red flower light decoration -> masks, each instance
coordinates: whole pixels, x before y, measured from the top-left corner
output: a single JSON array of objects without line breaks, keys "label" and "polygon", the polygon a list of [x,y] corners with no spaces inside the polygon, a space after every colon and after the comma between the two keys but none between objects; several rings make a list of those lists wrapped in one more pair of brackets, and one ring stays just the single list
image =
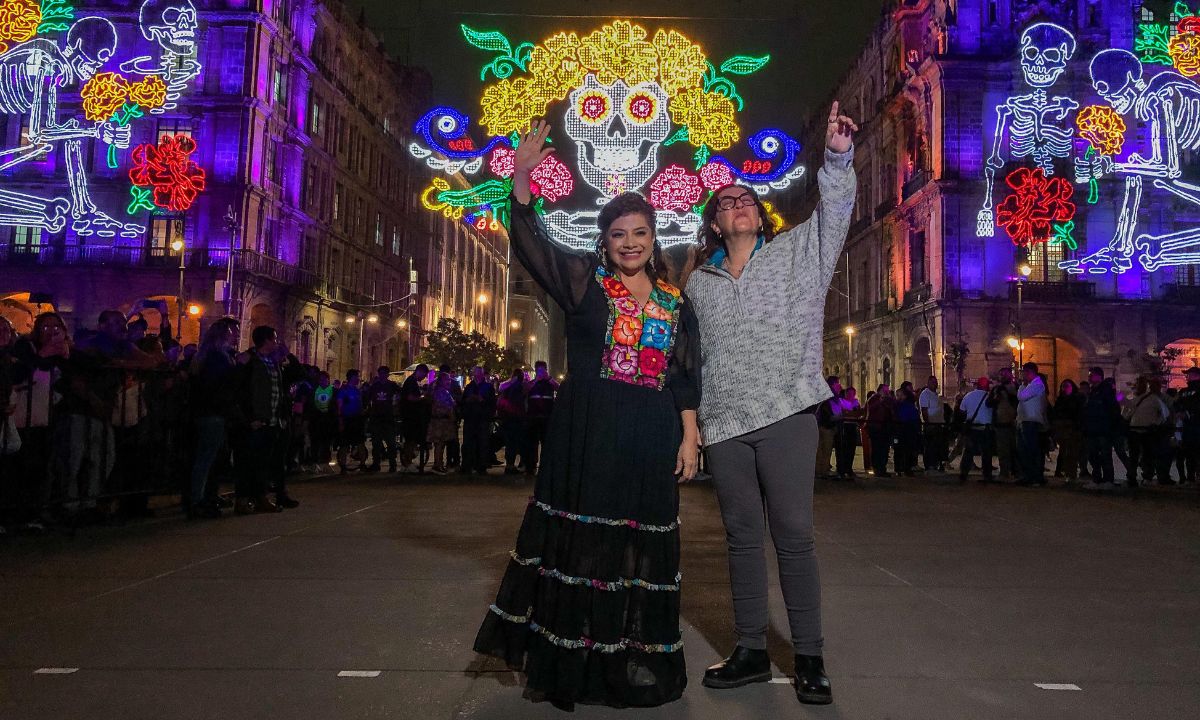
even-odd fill
[{"label": "red flower light decoration", "polygon": [[568,167],[551,154],[537,165],[530,174],[530,178],[534,194],[540,195],[553,202],[572,193],[574,188],[574,180]]},{"label": "red flower light decoration", "polygon": [[1059,177],[1047,178],[1041,168],[1020,168],[1007,175],[1005,182],[1014,191],[997,207],[996,220],[998,226],[1004,227],[1014,244],[1023,247],[1049,240],[1053,234],[1053,224],[1070,221],[1075,214],[1076,206],[1071,200],[1074,191],[1070,183]]},{"label": "red flower light decoration", "polygon": [[700,178],[687,172],[684,168],[678,165],[670,165],[655,178],[650,187],[650,201],[653,206],[662,210],[689,211],[699,200],[703,191]]},{"label": "red flower light decoration", "polygon": [[148,144],[138,145],[132,152],[132,165],[128,175],[135,186],[153,188],[154,203],[159,207],[175,212],[181,212],[189,209],[198,195],[206,187],[205,172],[189,157],[196,149],[196,143],[191,137],[183,135],[160,137],[158,146]]},{"label": "red flower light decoration", "polygon": [[700,171],[700,178],[702,183],[705,188],[714,192],[723,187],[733,184],[735,180],[731,170],[727,165],[719,162],[708,162]]}]

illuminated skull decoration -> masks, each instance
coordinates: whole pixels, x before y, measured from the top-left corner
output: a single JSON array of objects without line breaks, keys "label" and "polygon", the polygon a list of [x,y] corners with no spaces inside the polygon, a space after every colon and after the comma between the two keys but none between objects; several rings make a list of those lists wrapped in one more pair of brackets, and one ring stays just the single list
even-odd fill
[{"label": "illuminated skull decoration", "polygon": [[1122,49],[1108,49],[1097,53],[1093,58],[1090,65],[1090,72],[1093,86],[1097,93],[1119,113],[1123,114],[1129,112],[1136,100],[1143,76],[1142,64],[1134,54]]},{"label": "illuminated skull decoration", "polygon": [[1022,34],[1020,47],[1021,67],[1027,84],[1035,88],[1046,88],[1052,86],[1066,69],[1066,65],[1075,51],[1076,44],[1072,35],[1062,27],[1051,23],[1038,23],[1027,28]]},{"label": "illuminated skull decoration", "polygon": [[586,182],[608,198],[625,191],[636,191],[648,182],[657,167],[659,145],[667,138],[671,125],[667,110],[668,97],[656,82],[643,82],[630,87],[620,79],[608,85],[601,85],[590,72],[582,85],[571,92],[569,97],[570,105],[565,116],[565,132],[577,143],[580,174]]},{"label": "illuminated skull decoration", "polygon": [[142,32],[146,39],[158,43],[165,51],[184,56],[190,55],[195,51],[197,28],[197,12],[191,0],[146,0],[141,9],[139,20]]},{"label": "illuminated skull decoration", "polygon": [[85,80],[91,78],[99,68],[105,64],[113,55],[117,46],[117,34],[114,26],[108,19],[97,17],[85,17],[75,22],[68,32],[64,54],[70,59],[80,79]]}]

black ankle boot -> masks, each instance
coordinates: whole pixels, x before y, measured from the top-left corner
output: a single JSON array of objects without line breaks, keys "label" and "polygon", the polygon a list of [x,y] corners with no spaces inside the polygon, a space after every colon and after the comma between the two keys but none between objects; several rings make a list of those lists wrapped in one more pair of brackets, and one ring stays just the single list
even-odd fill
[{"label": "black ankle boot", "polygon": [[769,655],[766,650],[756,650],[737,646],[731,656],[722,662],[707,669],[702,684],[706,687],[717,689],[726,689],[739,687],[752,683],[769,681],[771,677],[771,667]]},{"label": "black ankle boot", "polygon": [[832,703],[831,685],[824,671],[822,655],[807,655],[795,654],[795,678],[794,687],[799,701],[804,704],[828,704]]}]

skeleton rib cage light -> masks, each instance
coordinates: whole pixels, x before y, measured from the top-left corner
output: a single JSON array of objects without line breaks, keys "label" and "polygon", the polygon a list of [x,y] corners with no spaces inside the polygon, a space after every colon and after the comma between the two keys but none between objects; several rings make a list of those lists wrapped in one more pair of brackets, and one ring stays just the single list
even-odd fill
[{"label": "skeleton rib cage light", "polygon": [[[469,45],[494,55],[480,73],[486,84],[481,95],[479,123],[489,138],[480,148],[471,139],[468,115],[449,107],[435,107],[419,120],[415,129],[424,141],[411,143],[410,152],[436,171],[473,177],[485,171],[492,177],[475,181],[466,190],[456,190],[443,178],[435,177],[420,196],[426,208],[484,229],[506,222],[513,169],[513,150],[523,129],[561,104],[565,106],[560,124],[550,116],[563,151],[549,157],[531,174],[536,205],[556,241],[573,248],[595,247],[595,221],[600,205],[623,191],[642,191],[657,210],[657,234],[664,245],[696,241],[700,210],[711,191],[735,181],[765,194],[784,189],[805,173],[798,161],[800,144],[780,129],[764,129],[745,139],[736,117],[744,103],[733,78],[758,72],[770,57],[734,56],[715,66],[698,46],[677,30],[650,31],[629,21],[618,20],[585,35],[562,31],[537,44],[526,42],[515,46],[500,32],[460,27]],[[666,153],[679,154],[679,161],[663,165]],[[736,160],[717,154],[725,151],[746,159]],[[567,138],[574,144],[574,152],[565,150]],[[744,141],[750,152],[738,148]]]},{"label": "skeleton rib cage light", "polygon": [[[1123,274],[1138,265],[1147,272],[1173,267],[1200,264],[1200,228],[1195,223],[1173,222],[1168,230],[1151,231],[1145,210],[1183,200],[1186,216],[1200,217],[1200,184],[1187,160],[1200,146],[1200,16],[1186,2],[1176,2],[1169,17],[1156,18],[1148,8],[1140,8],[1138,34],[1131,48],[1087,48],[1092,56],[1085,60],[1074,36],[1065,28],[1048,22],[1036,23],[1023,30],[1019,45],[1021,79],[1027,87],[996,105],[990,155],[984,165],[985,190],[975,229],[980,237],[993,237],[996,226],[1004,229],[1014,244],[1028,248],[1040,243],[1061,244],[1077,253],[1057,266],[1071,275]],[[1086,71],[1091,97],[1073,98],[1062,94],[1060,79],[1065,73]],[[1113,232],[1076,236],[1077,230],[1088,227],[1086,212],[1114,211]],[[1004,185],[1011,190],[1001,199]]]},{"label": "skeleton rib cage light", "polygon": [[[164,134],[151,143],[132,145],[133,129],[152,116],[170,112],[202,69],[196,59],[197,11],[190,0],[146,0],[139,9],[136,37],[121,37],[112,21],[102,16],[80,16],[68,0],[0,0],[0,111],[24,122],[18,145],[0,150],[0,225],[33,229],[40,233],[56,234],[68,229],[77,237],[142,239],[146,214],[180,213],[189,209],[206,184],[206,172],[191,159],[196,146],[191,136]],[[98,208],[89,189],[88,152],[93,144],[100,150],[109,169],[125,168],[130,181],[128,205]],[[6,178],[22,171],[24,164],[51,160],[65,170],[61,190],[49,196],[37,196],[6,189]],[[124,51],[127,43],[135,46],[132,53]],[[53,173],[51,182],[60,182],[59,173]]]}]

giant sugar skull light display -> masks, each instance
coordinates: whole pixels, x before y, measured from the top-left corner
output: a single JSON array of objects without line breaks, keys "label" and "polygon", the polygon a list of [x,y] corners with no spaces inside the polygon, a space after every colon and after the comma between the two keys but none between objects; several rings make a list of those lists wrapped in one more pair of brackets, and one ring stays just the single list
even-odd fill
[{"label": "giant sugar skull light display", "polygon": [[[415,129],[424,141],[411,144],[410,152],[435,170],[472,177],[472,187],[458,191],[442,178],[434,178],[421,196],[426,208],[485,229],[506,221],[513,168],[513,148],[533,121],[562,106],[562,120],[551,139],[563,147],[532,173],[536,206],[557,242],[576,248],[593,247],[597,208],[622,191],[642,191],[657,209],[657,234],[665,245],[696,240],[700,211],[707,194],[729,182],[741,182],[764,194],[786,188],[805,171],[797,162],[799,143],[779,129],[764,129],[750,136],[745,149],[738,148],[744,136],[736,115],[745,105],[733,79],[759,71],[770,57],[734,56],[715,66],[699,46],[677,30],[649,30],[629,21],[618,20],[586,34],[560,32],[538,43],[514,44],[502,33],[461,26],[468,44],[494,55],[482,69],[479,124],[488,138],[477,145],[471,138],[469,116],[451,107],[436,107],[419,120]],[[714,152],[742,155],[739,161]],[[575,145],[573,153],[565,149],[568,141]],[[489,177],[473,180],[486,169]]]}]

